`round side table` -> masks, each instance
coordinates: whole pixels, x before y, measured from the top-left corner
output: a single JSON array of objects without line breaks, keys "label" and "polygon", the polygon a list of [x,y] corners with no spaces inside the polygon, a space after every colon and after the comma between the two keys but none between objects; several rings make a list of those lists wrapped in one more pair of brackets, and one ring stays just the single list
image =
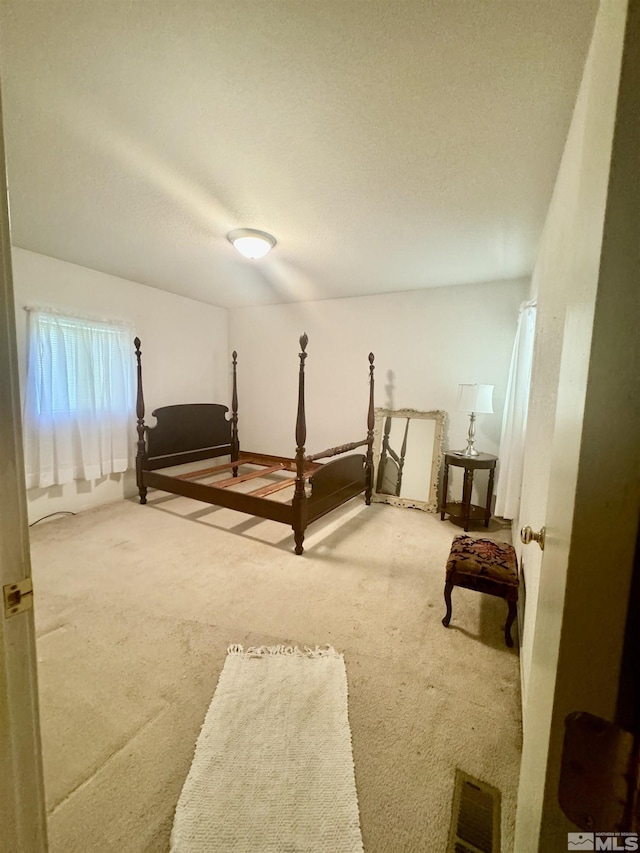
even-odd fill
[{"label": "round side table", "polygon": [[[455,521],[463,522],[464,532],[468,531],[470,523],[484,521],[484,526],[488,527],[491,516],[491,506],[496,464],[499,457],[485,453],[480,453],[476,456],[466,456],[462,452],[446,451],[444,461],[444,473],[440,512],[442,521],[447,514]],[[471,503],[473,479],[475,471],[480,469],[489,469],[489,478],[485,506],[479,506]],[[448,501],[448,481],[450,465],[464,468],[464,475],[462,501]]]}]

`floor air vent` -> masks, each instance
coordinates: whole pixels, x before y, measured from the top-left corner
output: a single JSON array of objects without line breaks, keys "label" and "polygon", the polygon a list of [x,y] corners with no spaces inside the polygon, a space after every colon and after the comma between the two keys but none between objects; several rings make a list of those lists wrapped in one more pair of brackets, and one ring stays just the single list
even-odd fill
[{"label": "floor air vent", "polygon": [[480,781],[457,769],[455,774],[451,831],[447,853],[500,853],[500,791]]}]

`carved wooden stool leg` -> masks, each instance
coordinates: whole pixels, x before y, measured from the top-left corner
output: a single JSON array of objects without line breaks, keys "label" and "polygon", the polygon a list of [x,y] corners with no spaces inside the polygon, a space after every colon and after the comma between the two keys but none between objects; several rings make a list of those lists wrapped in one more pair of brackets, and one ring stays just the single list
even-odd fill
[{"label": "carved wooden stool leg", "polygon": [[513,647],[513,641],[511,635],[511,628],[515,619],[517,610],[516,603],[515,601],[508,601],[508,615],[505,627],[505,642],[508,647]]},{"label": "carved wooden stool leg", "polygon": [[447,610],[445,616],[442,620],[442,624],[446,627],[450,626],[449,625],[452,613],[452,609],[451,592],[453,588],[454,584],[448,580],[445,584],[444,592],[444,596]]}]

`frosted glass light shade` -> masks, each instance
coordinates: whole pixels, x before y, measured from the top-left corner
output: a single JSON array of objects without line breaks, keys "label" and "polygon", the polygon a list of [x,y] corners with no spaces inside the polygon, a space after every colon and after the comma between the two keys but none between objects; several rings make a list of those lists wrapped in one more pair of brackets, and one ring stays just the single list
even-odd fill
[{"label": "frosted glass light shade", "polygon": [[228,233],[227,237],[241,255],[249,259],[259,259],[263,257],[276,245],[276,241],[274,237],[266,232],[253,229],[237,229]]},{"label": "frosted glass light shade", "polygon": [[457,410],[461,411],[488,414],[493,413],[492,399],[494,387],[493,385],[476,384],[460,384],[457,405]]}]

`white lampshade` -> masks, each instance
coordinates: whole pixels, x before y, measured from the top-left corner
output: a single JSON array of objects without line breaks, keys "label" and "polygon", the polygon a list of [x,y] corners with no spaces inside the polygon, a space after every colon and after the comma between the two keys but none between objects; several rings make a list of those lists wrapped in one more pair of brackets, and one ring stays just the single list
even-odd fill
[{"label": "white lampshade", "polygon": [[236,229],[227,235],[228,240],[231,242],[240,254],[247,258],[256,260],[263,257],[276,245],[276,241],[274,237],[266,232],[253,229]]},{"label": "white lampshade", "polygon": [[494,387],[493,385],[477,384],[460,384],[457,405],[457,410],[461,411],[488,414],[493,413],[492,399]]}]

